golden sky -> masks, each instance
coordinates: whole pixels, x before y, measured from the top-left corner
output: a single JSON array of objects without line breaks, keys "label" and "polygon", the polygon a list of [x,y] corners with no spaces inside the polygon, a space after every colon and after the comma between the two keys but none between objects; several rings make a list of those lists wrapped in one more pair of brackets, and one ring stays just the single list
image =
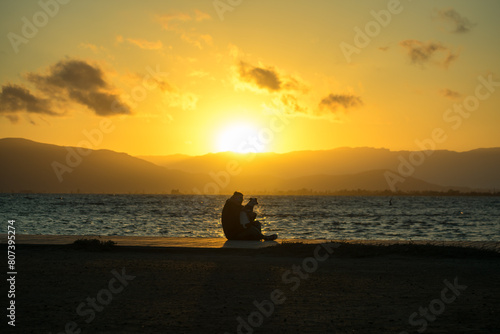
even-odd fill
[{"label": "golden sky", "polygon": [[114,1],[42,0],[42,1],[0,1],[0,137],[20,137],[51,144],[109,149],[134,155],[203,154],[225,150],[271,152],[329,149],[339,147],[383,147],[393,150],[431,148],[462,151],[482,147],[500,147],[500,46],[498,35],[500,28],[500,1],[319,1],[218,0],[188,1]]}]

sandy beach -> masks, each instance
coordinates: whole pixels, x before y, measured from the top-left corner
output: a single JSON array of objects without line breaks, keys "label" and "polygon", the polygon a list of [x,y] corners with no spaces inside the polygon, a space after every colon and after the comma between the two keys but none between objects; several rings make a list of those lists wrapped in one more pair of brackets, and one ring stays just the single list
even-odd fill
[{"label": "sandy beach", "polygon": [[124,246],[119,243],[109,251],[78,249],[63,242],[38,243],[20,242],[16,245],[15,327],[7,326],[11,333],[329,333],[500,333],[500,267],[498,243],[471,245],[435,245],[399,243],[373,245],[369,242],[315,243],[307,244],[290,241],[270,247],[183,247],[153,246],[139,237],[133,237],[134,245]]}]

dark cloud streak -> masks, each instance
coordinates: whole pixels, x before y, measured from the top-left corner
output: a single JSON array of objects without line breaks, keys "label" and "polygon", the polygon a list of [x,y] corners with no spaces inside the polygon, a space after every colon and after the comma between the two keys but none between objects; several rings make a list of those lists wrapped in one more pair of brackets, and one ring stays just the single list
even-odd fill
[{"label": "dark cloud streak", "polygon": [[412,63],[422,65],[431,62],[439,66],[446,68],[454,61],[458,58],[458,54],[454,53],[450,48],[446,47],[439,42],[432,42],[434,41],[425,42],[414,40],[404,40],[399,43],[407,53]]},{"label": "dark cloud streak", "polygon": [[48,75],[30,74],[26,77],[32,82],[41,90],[50,91],[54,92],[58,90],[63,92],[68,99],[79,104],[84,105],[97,114],[101,116],[106,116],[118,114],[131,114],[130,108],[121,101],[118,95],[111,92],[112,88],[106,81],[103,71],[97,67],[80,60],[68,60],[66,61],[60,61],[51,68]]},{"label": "dark cloud streak", "polygon": [[469,19],[459,14],[455,9],[451,8],[444,9],[438,10],[434,19],[442,23],[445,30],[451,33],[466,33],[476,26],[476,24],[471,22]]},{"label": "dark cloud streak", "polygon": [[[4,114],[23,111],[26,111],[30,113],[52,115],[59,115],[51,110],[51,106],[49,100],[38,97],[32,94],[27,88],[17,85],[8,84],[3,86],[0,95],[0,113]],[[17,120],[17,117],[11,115],[10,120]]]},{"label": "dark cloud streak", "polygon": [[50,67],[46,74],[42,74],[30,72],[25,75],[26,79],[37,88],[45,97],[38,97],[27,88],[16,85],[4,85],[0,97],[1,101],[0,112],[7,114],[22,112],[36,113],[57,116],[63,114],[54,111],[61,108],[67,109],[67,104],[71,102],[85,106],[99,116],[108,116],[120,114],[131,114],[131,108],[121,100],[114,87],[107,82],[103,70],[97,66],[82,60],[63,60]]},{"label": "dark cloud streak", "polygon": [[241,61],[239,65],[239,72],[240,78],[247,82],[254,83],[258,88],[265,89],[269,91],[278,91],[281,89],[282,83],[277,72],[271,68],[264,68],[256,67]]},{"label": "dark cloud streak", "polygon": [[447,88],[439,90],[439,93],[443,96],[450,99],[455,100],[453,99],[458,99],[462,97],[462,93],[461,95],[460,93]]},{"label": "dark cloud streak", "polygon": [[351,95],[341,94],[330,94],[321,100],[319,104],[320,109],[323,110],[327,109],[329,111],[333,113],[337,112],[340,106],[346,110],[357,107],[363,105],[363,103],[360,97]]}]

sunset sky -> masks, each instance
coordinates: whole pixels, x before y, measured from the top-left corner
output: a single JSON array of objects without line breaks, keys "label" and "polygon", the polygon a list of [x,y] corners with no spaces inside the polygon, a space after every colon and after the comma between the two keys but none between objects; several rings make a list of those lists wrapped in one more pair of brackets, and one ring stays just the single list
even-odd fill
[{"label": "sunset sky", "polygon": [[382,147],[394,150],[419,150],[418,141],[429,143],[436,129],[442,129],[434,148],[462,151],[482,147],[500,147],[500,1],[331,1],[239,0],[167,1],[117,1],[43,0],[38,1],[1,1],[0,6],[0,138],[20,137],[51,144],[76,146],[87,140],[94,149],[109,149],[134,155],[201,154],[228,150],[278,152],[330,149],[340,147]]}]

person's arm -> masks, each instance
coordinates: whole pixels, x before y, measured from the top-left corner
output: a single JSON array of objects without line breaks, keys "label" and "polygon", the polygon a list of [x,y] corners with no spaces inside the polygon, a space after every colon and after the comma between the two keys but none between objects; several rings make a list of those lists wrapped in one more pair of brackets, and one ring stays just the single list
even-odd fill
[{"label": "person's arm", "polygon": [[245,211],[247,210],[241,210],[239,216],[239,223],[244,227],[242,228],[247,228],[249,224],[252,221],[249,219],[248,212]]},{"label": "person's arm", "polygon": [[244,212],[245,211],[248,218],[249,222],[253,222],[256,218],[257,214],[253,211],[254,207],[257,203],[257,201],[255,198],[251,198],[247,204],[243,207]]}]

